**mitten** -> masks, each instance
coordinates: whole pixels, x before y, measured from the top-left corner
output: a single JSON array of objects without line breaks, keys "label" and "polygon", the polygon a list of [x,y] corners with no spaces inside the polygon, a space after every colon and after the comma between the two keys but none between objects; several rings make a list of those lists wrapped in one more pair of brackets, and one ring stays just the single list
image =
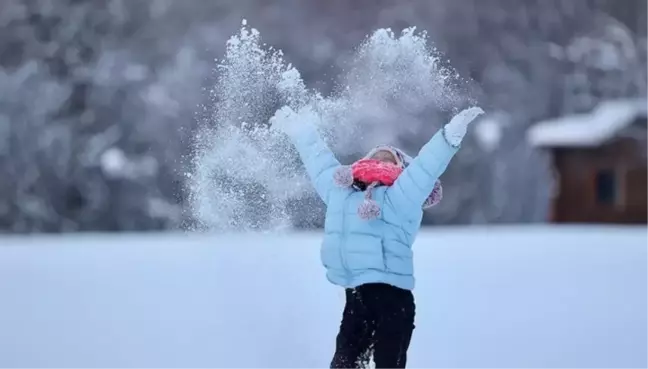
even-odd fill
[{"label": "mitten", "polygon": [[468,125],[476,119],[480,115],[485,112],[479,107],[472,107],[462,111],[452,118],[451,121],[444,126],[443,131],[444,137],[447,143],[454,147],[459,147],[467,131]]},{"label": "mitten", "polygon": [[309,106],[306,106],[298,110],[297,112],[288,106],[284,106],[277,110],[274,115],[269,121],[271,130],[282,132],[290,136],[294,136],[299,133],[308,128],[306,125],[310,125],[315,126],[319,118],[318,114]]}]

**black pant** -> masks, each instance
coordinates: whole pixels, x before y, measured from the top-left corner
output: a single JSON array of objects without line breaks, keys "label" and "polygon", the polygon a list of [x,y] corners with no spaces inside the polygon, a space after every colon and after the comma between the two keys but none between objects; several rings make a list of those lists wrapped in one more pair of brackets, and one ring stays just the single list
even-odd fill
[{"label": "black pant", "polygon": [[376,283],[362,285],[356,288],[346,290],[346,303],[340,328],[336,341],[336,351],[330,368],[358,368],[367,367],[372,354],[376,368],[405,368],[408,349],[414,327],[415,305],[412,292],[389,285]]}]

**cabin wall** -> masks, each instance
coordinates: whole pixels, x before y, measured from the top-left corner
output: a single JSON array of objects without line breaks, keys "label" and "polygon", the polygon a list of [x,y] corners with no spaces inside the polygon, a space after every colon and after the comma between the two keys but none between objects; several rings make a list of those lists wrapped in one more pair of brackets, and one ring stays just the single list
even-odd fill
[{"label": "cabin wall", "polygon": [[559,189],[554,205],[553,217],[555,222],[584,223],[648,223],[647,216],[647,182],[646,157],[644,145],[639,141],[628,138],[620,138],[598,148],[583,148],[558,149],[554,150],[554,163],[558,178]]}]

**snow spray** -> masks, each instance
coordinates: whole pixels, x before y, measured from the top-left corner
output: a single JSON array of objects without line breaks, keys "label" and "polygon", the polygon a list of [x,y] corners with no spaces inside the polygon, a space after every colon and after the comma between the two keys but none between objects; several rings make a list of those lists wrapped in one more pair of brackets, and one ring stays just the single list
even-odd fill
[{"label": "snow spray", "polygon": [[310,103],[320,114],[321,120],[316,123],[325,140],[338,157],[360,155],[378,144],[399,144],[399,137],[404,134],[415,134],[422,131],[433,133],[443,122],[434,122],[434,112],[453,110],[467,98],[460,87],[463,81],[450,67],[442,66],[441,53],[428,45],[427,33],[407,28],[398,37],[391,29],[378,29],[361,43],[330,97],[307,88],[297,69],[285,61],[283,52],[261,43],[260,33],[243,22],[240,32],[228,40],[224,58],[216,62],[216,82],[210,92],[210,105],[204,107],[208,114],[198,131],[194,144],[192,167],[187,173],[192,213],[203,229],[223,231],[272,231],[292,227],[296,207],[317,213],[322,207],[312,199],[315,195],[296,152],[286,136],[268,129],[268,120],[279,107],[287,104],[296,109]]}]

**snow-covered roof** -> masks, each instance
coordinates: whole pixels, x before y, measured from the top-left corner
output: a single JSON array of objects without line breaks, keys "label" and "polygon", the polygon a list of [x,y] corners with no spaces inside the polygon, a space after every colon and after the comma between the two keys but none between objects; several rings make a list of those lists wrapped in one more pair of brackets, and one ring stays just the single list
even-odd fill
[{"label": "snow-covered roof", "polygon": [[600,145],[611,139],[622,130],[630,125],[639,117],[646,117],[648,109],[646,99],[626,99],[608,101],[601,103],[590,113],[566,116],[537,123],[527,131],[527,139],[531,145],[541,147],[591,147]]}]

